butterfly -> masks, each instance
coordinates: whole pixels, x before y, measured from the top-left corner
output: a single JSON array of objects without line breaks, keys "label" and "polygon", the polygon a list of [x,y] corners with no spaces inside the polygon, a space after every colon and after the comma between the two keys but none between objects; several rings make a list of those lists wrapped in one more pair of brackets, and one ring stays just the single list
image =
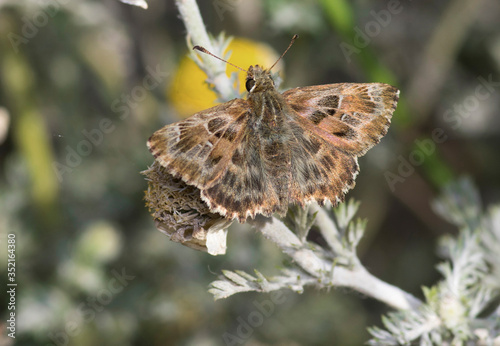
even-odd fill
[{"label": "butterfly", "polygon": [[[293,88],[283,93],[277,91],[270,70],[276,63],[270,69],[264,69],[258,65],[248,67],[246,81],[247,99],[235,99],[200,112],[184,120],[168,125],[157,131],[149,139],[147,145],[154,157],[170,174],[199,189],[201,197],[211,210],[231,219],[237,218],[241,222],[258,214],[269,216],[274,213],[286,214],[289,204],[304,205],[312,200],[322,204],[329,202],[335,205],[343,201],[348,190],[354,187],[359,168],[357,158],[363,155],[387,133],[399,96],[398,88],[382,83],[343,83]],[[198,46],[194,49],[213,55],[203,48]],[[296,35],[281,57],[287,52],[295,39]]]}]

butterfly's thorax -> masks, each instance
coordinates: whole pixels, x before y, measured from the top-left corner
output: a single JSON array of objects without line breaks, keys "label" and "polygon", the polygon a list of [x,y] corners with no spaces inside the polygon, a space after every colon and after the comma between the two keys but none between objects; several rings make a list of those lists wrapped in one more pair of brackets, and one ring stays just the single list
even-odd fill
[{"label": "butterfly's thorax", "polygon": [[249,76],[254,82],[253,87],[249,89],[248,101],[252,110],[252,115],[249,120],[249,132],[253,133],[253,138],[259,142],[254,144],[260,149],[263,164],[264,174],[269,175],[274,177],[273,184],[279,200],[286,200],[288,196],[291,155],[290,148],[287,144],[292,136],[291,130],[287,123],[286,114],[288,107],[282,95],[277,91],[275,87],[269,71],[262,70],[258,65],[249,69]]},{"label": "butterfly's thorax", "polygon": [[281,94],[276,90],[269,71],[263,70],[258,65],[249,67],[247,81],[247,86],[249,79],[253,84],[249,91],[248,101],[252,110],[253,118],[250,122],[254,130],[258,130],[263,135],[267,137],[280,134],[283,135],[283,129],[285,122],[284,110],[287,106]]}]

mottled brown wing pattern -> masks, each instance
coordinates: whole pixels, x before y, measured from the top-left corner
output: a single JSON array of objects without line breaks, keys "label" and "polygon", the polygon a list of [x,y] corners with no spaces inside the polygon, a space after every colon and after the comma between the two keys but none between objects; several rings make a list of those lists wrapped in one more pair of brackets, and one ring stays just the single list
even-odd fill
[{"label": "mottled brown wing pattern", "polygon": [[286,213],[290,201],[289,194],[289,187],[291,183],[291,172],[290,167],[292,152],[289,141],[292,137],[291,131],[288,125],[288,114],[282,110],[285,106],[280,103],[282,97],[278,92],[262,94],[262,106],[254,106],[254,111],[248,119],[244,135],[241,141],[232,153],[225,172],[215,184],[201,193],[202,198],[209,204],[210,208],[228,217],[235,217],[242,221],[259,213],[270,216],[273,212]]},{"label": "mottled brown wing pattern", "polygon": [[283,95],[286,101],[298,114],[307,119],[316,127],[315,132],[325,139],[331,142],[345,152],[358,156],[364,155],[366,151],[379,142],[382,137],[386,134],[389,127],[392,115],[396,107],[399,96],[399,92],[395,87],[381,83],[369,83],[363,84],[347,83],[335,84],[296,88],[286,91]]},{"label": "mottled brown wing pattern", "polygon": [[359,171],[356,157],[337,149],[329,142],[319,136],[307,126],[306,120],[290,110],[279,115],[287,120],[279,139],[272,141],[263,139],[248,129],[229,161],[225,172],[216,183],[209,188],[202,191],[201,195],[211,209],[231,218],[235,217],[242,221],[257,214],[271,215],[276,212],[284,215],[290,203],[303,204],[315,200],[322,204],[328,201],[336,204],[344,200],[345,193],[354,186],[354,180]]},{"label": "mottled brown wing pattern", "polygon": [[[271,171],[277,168],[267,164],[263,158],[262,147],[258,137],[247,131],[238,146],[234,151],[227,165],[227,169],[217,182],[209,188],[201,192],[201,197],[209,206],[213,210],[229,218],[237,218],[242,222],[248,217],[253,217],[258,213],[269,215],[275,212],[285,213],[288,204],[288,200],[285,209],[280,202],[280,195],[273,183],[275,181],[274,177],[270,177]],[[283,151],[279,154],[283,155],[286,151]]]},{"label": "mottled brown wing pattern", "polygon": [[180,177],[187,183],[201,189],[209,187],[219,176],[223,174],[234,150],[242,139],[249,114],[247,101],[240,99],[236,99],[198,113],[185,120],[165,126],[153,134],[148,141],[148,147],[160,164],[166,168],[172,175]]},{"label": "mottled brown wing pattern", "polygon": [[303,204],[310,201],[316,201],[322,204],[329,201],[334,205],[344,201],[344,197],[347,191],[355,186],[354,182],[359,170],[356,156],[350,155],[334,146],[328,141],[315,133],[312,128],[304,126],[300,117],[293,113],[292,117],[296,117],[297,122],[290,121],[290,125],[294,138],[290,143],[291,153],[291,182],[289,192],[290,203]]}]

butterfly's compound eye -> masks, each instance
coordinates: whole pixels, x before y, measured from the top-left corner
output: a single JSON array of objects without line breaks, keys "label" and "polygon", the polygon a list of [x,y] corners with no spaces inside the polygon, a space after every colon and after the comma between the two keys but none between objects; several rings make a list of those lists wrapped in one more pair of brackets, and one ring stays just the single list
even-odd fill
[{"label": "butterfly's compound eye", "polygon": [[255,80],[253,79],[248,79],[246,82],[246,88],[248,92],[250,92],[252,88],[253,88],[255,84]]}]

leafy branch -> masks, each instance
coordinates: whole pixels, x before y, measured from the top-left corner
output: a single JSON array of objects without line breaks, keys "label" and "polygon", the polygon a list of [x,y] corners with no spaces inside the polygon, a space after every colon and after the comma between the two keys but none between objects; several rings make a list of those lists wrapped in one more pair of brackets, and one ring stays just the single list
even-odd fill
[{"label": "leafy branch", "polygon": [[[497,205],[485,213],[481,209],[479,195],[469,179],[463,179],[446,187],[441,197],[434,202],[433,207],[443,217],[459,227],[460,231],[456,240],[450,237],[443,238],[441,252],[445,254],[448,260],[437,265],[438,271],[443,275],[443,279],[431,288],[423,287],[425,303],[416,310],[391,313],[382,319],[386,329],[370,328],[373,338],[369,343],[373,345],[389,345],[408,344],[419,339],[421,345],[441,344],[446,343],[459,345],[466,341],[489,345],[500,343],[500,310],[498,306],[500,295],[500,261],[498,256],[500,247],[500,209]],[[497,310],[489,312],[492,308]]]},{"label": "leafy branch", "polygon": [[[333,210],[333,217],[330,218],[327,211],[317,205],[311,205],[306,211],[296,207],[288,213],[285,223],[274,217],[270,218],[259,217],[250,223],[268,239],[274,243],[293,260],[296,266],[281,270],[281,275],[270,278],[266,278],[256,270],[257,277],[240,271],[234,272],[226,271],[221,279],[213,282],[209,291],[213,294],[216,299],[225,298],[233,294],[245,291],[267,292],[278,289],[287,288],[301,293],[306,285],[322,288],[337,287],[348,287],[369,296],[382,301],[397,309],[409,309],[418,307],[421,303],[418,299],[396,287],[382,281],[370,274],[356,256],[355,249],[363,233],[366,222],[359,220],[352,220],[359,206],[357,202],[351,201]],[[314,225],[329,243],[329,248],[324,248],[306,240],[308,233]]]}]

